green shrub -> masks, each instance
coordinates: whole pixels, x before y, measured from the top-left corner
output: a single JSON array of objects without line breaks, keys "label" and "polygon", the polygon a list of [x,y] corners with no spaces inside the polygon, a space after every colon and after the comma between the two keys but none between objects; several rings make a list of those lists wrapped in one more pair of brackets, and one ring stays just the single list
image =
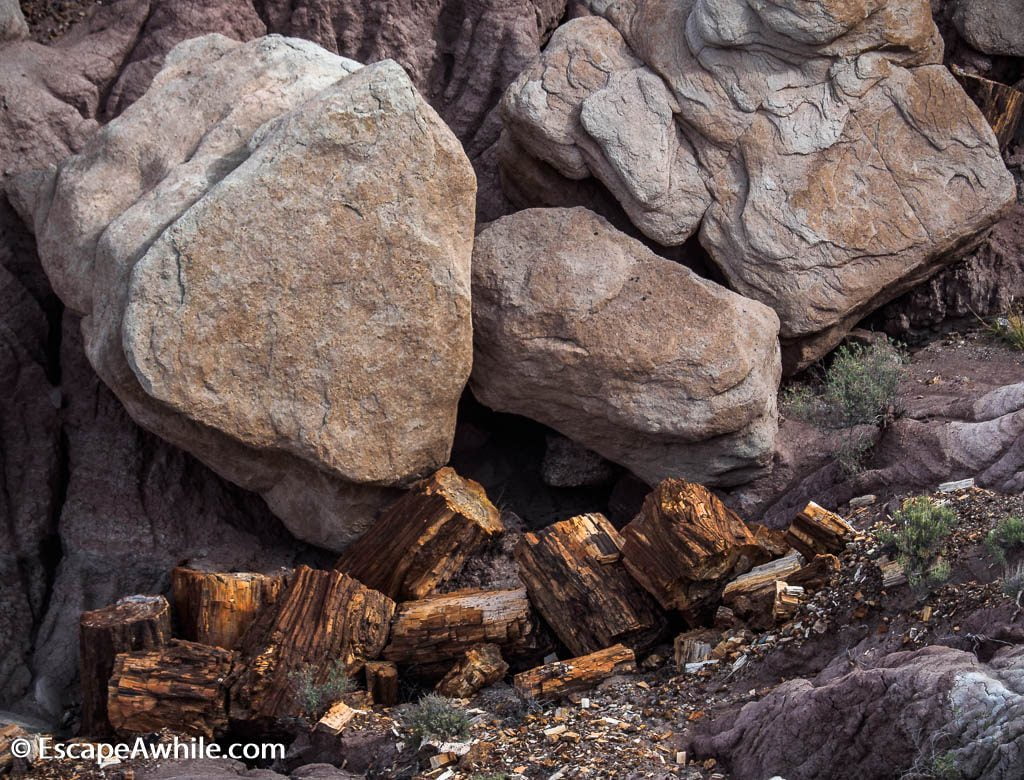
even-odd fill
[{"label": "green shrub", "polygon": [[1024,518],[1013,516],[1007,516],[998,522],[986,537],[986,545],[990,552],[1001,562],[1005,562],[1007,553],[1024,545]]},{"label": "green shrub", "polygon": [[319,668],[313,664],[305,664],[289,675],[294,697],[304,713],[314,718],[318,718],[344,694],[354,690],[354,683],[348,675],[343,661],[339,659],[331,665],[323,682],[318,682]]},{"label": "green shrub", "polygon": [[894,528],[880,532],[877,537],[883,546],[895,552],[913,587],[930,590],[948,580],[950,573],[950,565],[939,557],[944,542],[953,529],[956,521],[956,514],[947,507],[938,505],[928,497],[921,496],[906,500],[898,511],[893,514]]},{"label": "green shrub", "polygon": [[852,344],[838,349],[829,368],[825,371],[820,392],[816,392],[808,385],[793,385],[783,392],[781,406],[785,414],[823,427],[836,429],[866,424],[880,424],[892,417],[898,387],[906,357],[899,345],[888,340],[870,345]]},{"label": "green shrub", "polygon": [[469,731],[470,719],[468,714],[451,700],[436,694],[431,693],[424,696],[414,705],[409,708],[403,718],[407,726],[421,741],[425,739],[435,739],[448,740],[467,737]]},{"label": "green shrub", "polygon": [[849,477],[855,476],[863,471],[865,462],[874,446],[874,441],[871,435],[857,432],[857,428],[839,434],[840,440],[835,457],[843,474]]},{"label": "green shrub", "polygon": [[1002,589],[1004,594],[1012,598],[1019,599],[1024,590],[1024,563],[1020,563],[1011,570],[1007,570],[1004,575]]},{"label": "green shrub", "polygon": [[839,348],[825,376],[824,402],[830,413],[836,415],[836,422],[844,427],[862,424],[880,424],[890,415],[895,403],[896,394],[906,358],[901,349],[893,342],[887,340],[868,346],[854,344]]}]

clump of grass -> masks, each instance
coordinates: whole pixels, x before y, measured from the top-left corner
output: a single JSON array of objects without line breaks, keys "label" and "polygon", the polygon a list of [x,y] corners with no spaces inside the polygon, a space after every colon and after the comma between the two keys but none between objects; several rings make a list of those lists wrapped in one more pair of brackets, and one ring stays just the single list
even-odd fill
[{"label": "clump of grass", "polygon": [[1006,571],[1003,579],[1002,588],[1004,594],[1019,601],[1024,590],[1024,563],[1020,563],[1015,567]]},{"label": "clump of grass", "polygon": [[996,318],[988,327],[993,334],[1015,349],[1024,351],[1024,305],[1013,303],[1005,315]]},{"label": "clump of grass", "polygon": [[851,477],[862,472],[866,461],[875,444],[871,435],[862,433],[856,430],[850,430],[841,434],[840,442],[835,456],[841,470],[846,476]]},{"label": "clump of grass", "polygon": [[912,587],[929,592],[948,580],[951,572],[949,564],[939,556],[946,539],[952,531],[956,521],[956,514],[948,507],[939,505],[927,497],[919,496],[905,501],[899,510],[893,514],[894,527],[880,532],[877,536],[882,545],[896,553]]},{"label": "clump of grass", "polygon": [[319,668],[313,664],[304,664],[289,675],[295,699],[305,714],[317,719],[344,694],[353,690],[355,686],[348,674],[343,661],[339,658],[330,667],[324,681],[319,681]]},{"label": "clump of grass", "polygon": [[1006,563],[1006,553],[1024,546],[1024,518],[1016,516],[1007,516],[998,522],[994,528],[988,533],[985,543],[989,551],[999,562]]},{"label": "clump of grass", "polygon": [[407,727],[421,740],[430,739],[452,740],[468,736],[470,721],[469,715],[450,699],[431,693],[424,696],[414,705],[408,708],[403,718]]}]

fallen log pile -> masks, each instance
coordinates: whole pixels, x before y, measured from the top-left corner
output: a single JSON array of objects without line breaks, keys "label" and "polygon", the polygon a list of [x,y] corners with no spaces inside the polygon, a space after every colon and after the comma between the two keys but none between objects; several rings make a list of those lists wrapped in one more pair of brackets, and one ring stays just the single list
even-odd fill
[{"label": "fallen log pile", "polygon": [[[216,739],[233,723],[250,729],[272,728],[284,719],[305,718],[321,732],[339,734],[358,708],[399,704],[402,678],[431,683],[443,695],[464,699],[513,672],[513,685],[523,696],[555,700],[636,668],[638,655],[671,636],[667,628],[681,619],[690,629],[676,638],[675,657],[679,667],[702,663],[716,652],[712,621],[727,620],[741,629],[765,630],[792,618],[808,594],[825,585],[840,566],[837,555],[856,533],[845,521],[812,502],[783,533],[745,522],[704,487],[670,478],[648,495],[637,517],[619,531],[601,514],[583,514],[523,535],[513,554],[524,587],[499,590],[475,589],[438,592],[463,566],[504,532],[499,513],[479,485],[446,468],[414,486],[327,571],[307,567],[270,573],[198,571],[181,566],[172,572],[172,607],[163,596],[133,596],[105,609],[84,613],[81,620],[82,734],[143,734],[162,729]],[[543,657],[552,650],[548,627],[561,642],[561,656]]]}]

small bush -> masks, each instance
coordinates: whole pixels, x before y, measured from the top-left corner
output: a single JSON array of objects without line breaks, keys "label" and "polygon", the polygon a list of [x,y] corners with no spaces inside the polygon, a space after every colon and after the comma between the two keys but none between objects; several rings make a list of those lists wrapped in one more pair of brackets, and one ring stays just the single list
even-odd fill
[{"label": "small bush", "polygon": [[1004,316],[996,318],[989,328],[992,333],[1017,350],[1024,350],[1024,306],[1016,304],[1011,306],[1009,310]]},{"label": "small bush", "polygon": [[1013,516],[1007,516],[998,522],[986,537],[986,545],[990,552],[1001,562],[1006,562],[1006,553],[1024,546],[1024,518]]},{"label": "small bush", "polygon": [[864,424],[878,424],[890,415],[895,403],[896,394],[906,358],[901,349],[891,341],[865,346],[858,344],[841,347],[837,350],[834,359],[825,376],[824,401],[830,412],[837,416],[837,422],[845,426]]},{"label": "small bush", "polygon": [[296,701],[305,713],[314,718],[318,718],[344,694],[354,690],[354,683],[348,675],[343,661],[339,659],[331,665],[324,682],[317,682],[319,668],[314,664],[305,664],[290,675],[290,679]]},{"label": "small bush", "polygon": [[781,406],[785,414],[823,427],[837,429],[866,424],[881,424],[893,416],[898,386],[907,356],[895,342],[887,340],[867,346],[858,344],[840,347],[836,352],[831,365],[824,374],[821,391],[817,393],[809,385],[793,385],[783,392]]},{"label": "small bush", "polygon": [[956,519],[955,513],[947,507],[938,505],[927,497],[920,496],[906,500],[898,511],[893,514],[894,528],[880,532],[877,537],[884,546],[896,552],[912,586],[930,590],[948,580],[950,573],[950,565],[938,557],[944,542],[953,529]]},{"label": "small bush", "polygon": [[855,429],[840,434],[841,438],[836,453],[836,459],[843,474],[851,478],[864,470],[865,462],[873,448],[874,441],[871,435],[858,433]]},{"label": "small bush", "polygon": [[422,697],[417,704],[410,707],[404,717],[405,724],[421,741],[425,739],[435,739],[448,740],[467,737],[469,731],[470,719],[466,711],[456,705],[450,699],[431,693]]}]

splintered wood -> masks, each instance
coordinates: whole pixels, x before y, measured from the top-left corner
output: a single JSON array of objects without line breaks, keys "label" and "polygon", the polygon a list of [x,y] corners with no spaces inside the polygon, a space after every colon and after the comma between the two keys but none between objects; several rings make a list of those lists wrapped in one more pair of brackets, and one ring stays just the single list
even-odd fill
[{"label": "splintered wood", "polygon": [[436,689],[439,694],[452,698],[469,698],[481,689],[502,679],[508,671],[509,667],[502,657],[500,648],[493,644],[482,644],[469,649],[463,657],[445,676],[438,684]]},{"label": "splintered wood", "polygon": [[478,483],[461,477],[451,468],[445,467],[413,487],[409,492],[388,508],[370,530],[347,548],[334,567],[398,601],[422,599],[460,571],[469,557],[475,554],[489,541],[504,531],[499,512],[488,499],[484,490]]},{"label": "splintered wood", "polygon": [[556,699],[578,691],[585,690],[614,675],[636,672],[635,655],[632,650],[620,644],[583,656],[547,664],[516,675],[514,679],[514,687],[525,696],[538,699]]},{"label": "splintered wood", "polygon": [[223,649],[181,640],[170,640],[166,646],[155,649],[119,654],[116,658],[108,689],[108,709],[110,722],[117,732],[139,734],[156,732],[166,728],[176,733],[213,738],[226,730],[228,722],[226,681],[234,665],[235,653]]},{"label": "splintered wood", "polygon": [[441,676],[474,645],[492,642],[500,647],[507,658],[533,655],[541,644],[536,623],[524,588],[508,590],[489,590],[471,589],[436,595],[399,605],[392,627],[391,642],[383,653],[384,658],[402,665],[414,665],[429,676]]},{"label": "splintered wood", "polygon": [[642,650],[652,645],[664,631],[666,618],[654,599],[637,584],[627,571],[621,560],[622,538],[608,520],[600,514],[587,514],[556,523],[538,533],[526,533],[514,552],[521,574],[536,608],[571,652],[581,656],[620,642]]},{"label": "splintered wood", "polygon": [[951,71],[966,93],[978,106],[993,130],[1000,148],[1004,150],[1016,136],[1024,111],[1024,93],[1013,87],[969,73],[953,64]]},{"label": "splintered wood", "polygon": [[81,734],[95,736],[108,734],[110,730],[107,714],[107,689],[117,654],[129,651],[150,649],[164,646],[172,635],[170,605],[163,596],[129,596],[111,606],[83,613],[80,618],[80,673],[82,700],[81,721]]},{"label": "splintered wood", "polygon": [[856,532],[844,519],[811,501],[805,508],[792,522],[786,532],[786,537],[790,544],[810,562],[817,554],[838,554],[845,548],[846,544],[856,536]]},{"label": "splintered wood", "polygon": [[639,515],[623,529],[623,559],[630,574],[654,596],[664,609],[679,609],[690,623],[698,623],[702,613],[716,608],[724,583],[755,566],[776,556],[780,539],[766,529],[758,534],[703,486],[676,479],[667,479],[660,483],[645,499]]},{"label": "splintered wood", "polygon": [[205,572],[182,567],[172,570],[172,589],[175,612],[182,636],[188,640],[229,649],[237,649],[242,636],[263,608],[274,603],[284,588],[286,572],[275,574]]},{"label": "splintered wood", "polygon": [[310,670],[312,684],[322,684],[340,663],[349,676],[362,672],[365,661],[378,658],[385,646],[395,605],[391,599],[340,572],[315,570],[303,566],[296,570],[287,589],[273,606],[259,617],[245,637],[242,650],[245,667],[232,687],[232,717],[239,719],[293,715],[301,709],[296,702],[295,677],[306,669]]}]

